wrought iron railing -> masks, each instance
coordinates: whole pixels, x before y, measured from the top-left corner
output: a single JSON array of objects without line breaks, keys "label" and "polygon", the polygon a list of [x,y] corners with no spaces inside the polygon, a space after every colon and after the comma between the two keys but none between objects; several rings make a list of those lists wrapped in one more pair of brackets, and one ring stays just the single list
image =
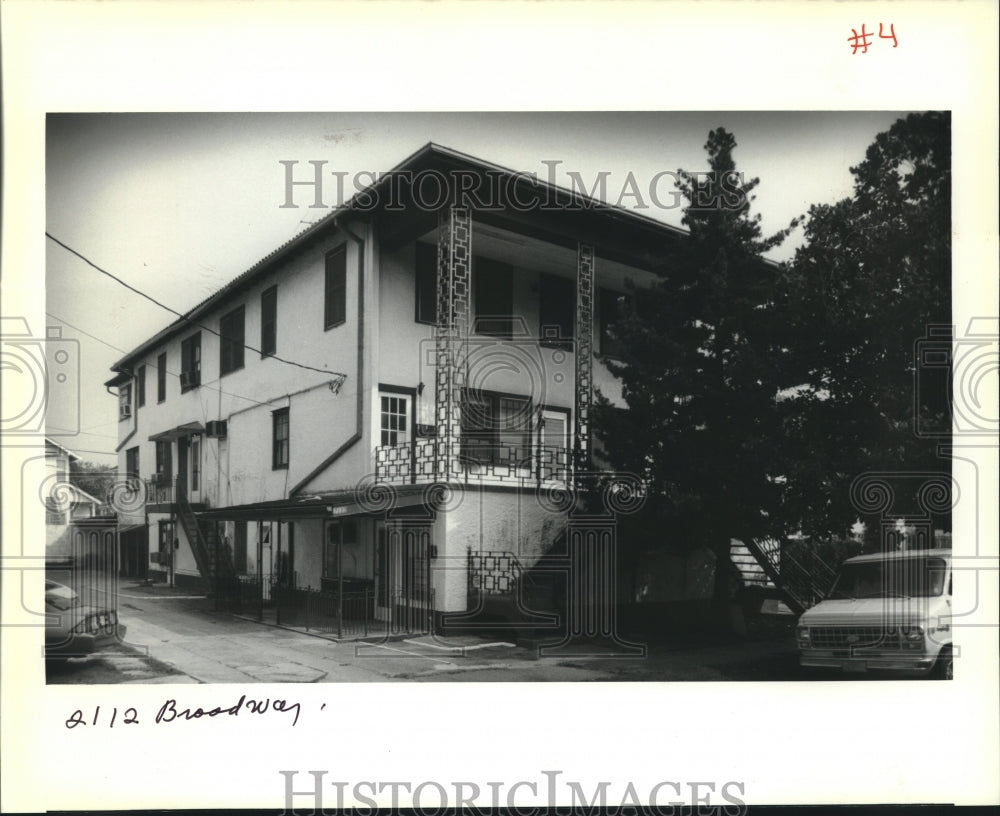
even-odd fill
[{"label": "wrought iron railing", "polygon": [[155,475],[146,480],[147,504],[170,504],[175,501],[176,491],[176,480],[160,475]]},{"label": "wrought iron railing", "polygon": [[271,575],[250,574],[237,576],[227,584],[226,606],[230,612],[265,622],[339,638],[379,637],[404,632],[430,632],[434,603],[432,590],[419,600],[400,590],[391,591],[386,598],[377,598],[374,581],[352,581],[348,591],[340,592],[335,584],[320,588],[298,585],[294,577],[290,583],[276,582]]},{"label": "wrought iron railing", "polygon": [[461,441],[453,467],[449,468],[441,455],[436,439],[422,439],[393,446],[380,446],[376,448],[376,480],[391,484],[411,484],[435,481],[444,478],[442,474],[459,472],[465,481],[478,481],[522,484],[526,481],[567,483],[571,475],[570,453],[565,447],[549,446],[503,445],[487,439],[465,437]]}]

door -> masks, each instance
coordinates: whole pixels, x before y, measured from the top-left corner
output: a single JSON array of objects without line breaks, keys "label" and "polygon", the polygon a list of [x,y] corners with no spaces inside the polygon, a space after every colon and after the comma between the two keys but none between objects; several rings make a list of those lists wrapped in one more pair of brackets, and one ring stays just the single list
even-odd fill
[{"label": "door", "polygon": [[376,618],[390,623],[392,631],[429,631],[433,602],[433,595],[430,576],[431,528],[427,523],[387,522],[379,521],[376,526],[375,566]]},{"label": "door", "polygon": [[182,437],[177,439],[177,492],[178,496],[188,498],[188,492],[187,488],[188,482],[187,478],[188,468],[188,447],[189,443],[187,438]]},{"label": "door", "polygon": [[565,481],[569,474],[569,452],[568,445],[569,423],[569,412],[546,409],[541,412],[539,427],[538,479],[543,480],[552,480]]}]

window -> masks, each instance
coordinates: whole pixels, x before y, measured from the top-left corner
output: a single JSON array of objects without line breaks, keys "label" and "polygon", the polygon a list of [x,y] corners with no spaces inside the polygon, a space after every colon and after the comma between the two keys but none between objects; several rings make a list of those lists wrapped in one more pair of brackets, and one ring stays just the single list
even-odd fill
[{"label": "window", "polygon": [[172,477],[172,455],[171,442],[168,440],[161,440],[156,442],[156,471],[157,481],[161,484],[166,484]]},{"label": "window", "polygon": [[346,319],[346,251],[343,246],[326,256],[325,277],[324,312],[324,327],[328,329],[344,323]]},{"label": "window", "polygon": [[244,326],[244,309],[242,305],[221,318],[220,325],[220,376],[242,368],[244,364],[244,345],[245,341]]},{"label": "window", "polygon": [[356,575],[358,566],[355,562],[359,541],[359,532],[357,520],[352,519],[345,519],[328,524],[324,549],[323,572],[323,578],[330,579],[340,578],[342,566],[346,577],[352,577]]},{"label": "window", "polygon": [[418,242],[416,246],[416,258],[415,275],[416,291],[415,295],[416,307],[416,322],[436,325],[437,319],[437,246]]},{"label": "window", "polygon": [[382,395],[380,399],[381,435],[381,446],[393,446],[407,442],[409,437],[407,417],[408,413],[408,397],[401,395]]},{"label": "window", "polygon": [[136,408],[143,407],[145,403],[146,366],[144,365],[138,367],[136,374]]},{"label": "window", "polygon": [[183,393],[200,385],[200,372],[201,354],[200,331],[183,341],[181,347],[181,392]]},{"label": "window", "polygon": [[192,437],[191,444],[191,480],[190,489],[197,492],[200,488],[200,459],[201,437],[196,435]]},{"label": "window", "polygon": [[157,356],[157,399],[158,403],[162,403],[165,399],[166,393],[166,374],[167,356],[165,352]]},{"label": "window", "polygon": [[285,408],[272,412],[272,469],[287,468],[289,463],[289,409]]},{"label": "window", "polygon": [[473,263],[474,297],[476,322],[475,331],[482,334],[505,338],[512,337],[513,311],[513,279],[512,270],[509,265],[483,258],[475,257]]},{"label": "window", "polygon": [[132,406],[131,402],[132,390],[131,383],[125,383],[119,387],[119,421],[123,421],[129,419],[132,414]]},{"label": "window", "polygon": [[614,334],[614,323],[623,315],[629,299],[626,294],[602,288],[599,292],[599,319],[600,353],[606,356],[621,356],[623,349],[620,339]]},{"label": "window", "polygon": [[463,397],[462,412],[462,456],[467,462],[481,464],[495,464],[525,468],[531,459],[532,408],[529,398],[503,395],[489,392],[466,391]]},{"label": "window", "polygon": [[126,449],[126,478],[131,479],[139,477],[140,473],[139,446]]},{"label": "window", "polygon": [[571,348],[574,335],[576,308],[576,286],[574,280],[543,274],[539,282],[539,308],[540,322],[539,337],[542,344],[563,348]]},{"label": "window", "polygon": [[268,289],[261,294],[261,327],[260,350],[261,358],[276,354],[276,332],[277,286]]}]

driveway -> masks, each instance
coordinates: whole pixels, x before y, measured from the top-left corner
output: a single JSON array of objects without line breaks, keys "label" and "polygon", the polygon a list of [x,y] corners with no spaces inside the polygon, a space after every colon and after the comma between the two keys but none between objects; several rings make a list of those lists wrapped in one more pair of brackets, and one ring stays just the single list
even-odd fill
[{"label": "driveway", "polygon": [[119,617],[129,627],[125,647],[70,663],[57,671],[50,671],[48,682],[195,683],[302,683],[416,681],[681,681],[782,680],[800,679],[793,641],[785,635],[710,646],[695,644],[649,644],[646,658],[572,657],[538,657],[536,650],[501,641],[471,636],[440,638],[433,636],[402,637],[380,642],[342,642],[249,621],[216,611],[212,599],[164,586],[146,587],[123,583],[119,592]]}]

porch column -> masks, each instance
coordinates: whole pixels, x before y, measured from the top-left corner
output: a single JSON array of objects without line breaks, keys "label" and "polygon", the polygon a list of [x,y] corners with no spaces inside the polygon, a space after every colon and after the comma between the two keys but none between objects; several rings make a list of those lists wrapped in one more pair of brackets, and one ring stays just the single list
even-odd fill
[{"label": "porch column", "polygon": [[574,481],[578,489],[582,487],[583,474],[589,470],[591,462],[591,448],[589,416],[593,398],[592,368],[593,364],[593,342],[594,250],[592,245],[578,243],[575,362],[575,375],[576,381],[574,418],[573,453]]},{"label": "porch column", "polygon": [[457,479],[461,471],[458,461],[461,432],[461,400],[465,379],[466,350],[468,333],[471,261],[471,220],[468,208],[452,207],[439,210],[439,225],[437,279],[437,322],[435,328],[435,365],[436,456],[435,477],[439,482]]}]

